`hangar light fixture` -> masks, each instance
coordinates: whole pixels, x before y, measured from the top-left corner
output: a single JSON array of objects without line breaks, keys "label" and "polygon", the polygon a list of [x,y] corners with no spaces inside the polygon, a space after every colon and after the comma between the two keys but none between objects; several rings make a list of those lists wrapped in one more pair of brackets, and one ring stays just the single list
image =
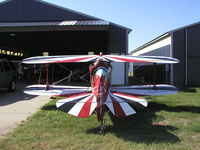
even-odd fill
[{"label": "hangar light fixture", "polygon": [[43,56],[49,56],[49,52],[43,52]]},{"label": "hangar light fixture", "polygon": [[15,37],[17,35],[14,33],[10,33],[10,35],[9,33],[10,37]]},{"label": "hangar light fixture", "polygon": [[94,52],[88,52],[88,55],[94,55]]}]

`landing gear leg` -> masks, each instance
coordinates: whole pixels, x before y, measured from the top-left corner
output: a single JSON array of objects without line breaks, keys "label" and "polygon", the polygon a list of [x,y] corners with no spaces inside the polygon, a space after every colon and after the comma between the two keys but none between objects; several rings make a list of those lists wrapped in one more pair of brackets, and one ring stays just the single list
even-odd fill
[{"label": "landing gear leg", "polygon": [[106,128],[105,125],[105,120],[101,120],[100,123],[100,129],[99,133],[102,134],[104,133],[104,129]]}]

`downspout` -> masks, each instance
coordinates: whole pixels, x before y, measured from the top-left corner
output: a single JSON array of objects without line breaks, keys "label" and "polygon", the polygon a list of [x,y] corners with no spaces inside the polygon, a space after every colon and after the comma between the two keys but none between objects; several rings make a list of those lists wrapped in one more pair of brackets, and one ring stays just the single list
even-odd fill
[{"label": "downspout", "polygon": [[[170,84],[173,84],[174,83],[173,79],[174,81],[174,75],[173,64],[170,64]],[[173,57],[173,37],[174,39],[173,33],[169,34],[171,35],[171,39],[170,50],[170,57]]]},{"label": "downspout", "polygon": [[[128,70],[129,64],[127,63],[125,63],[125,82],[124,82],[127,86],[128,82]],[[125,55],[128,55],[128,43],[129,37],[128,39],[129,33],[128,29],[127,31],[126,29],[126,51]]]}]

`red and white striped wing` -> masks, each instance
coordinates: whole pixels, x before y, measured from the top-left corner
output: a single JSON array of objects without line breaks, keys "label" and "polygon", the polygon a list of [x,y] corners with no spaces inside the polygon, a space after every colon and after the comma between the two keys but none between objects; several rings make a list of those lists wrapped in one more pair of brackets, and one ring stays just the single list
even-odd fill
[{"label": "red and white striped wing", "polygon": [[35,64],[52,63],[62,63],[79,62],[92,62],[96,61],[99,57],[98,55],[75,55],[77,56],[71,55],[66,55],[64,56],[40,56],[27,58],[23,60],[23,63],[28,64]]},{"label": "red and white striped wing", "polygon": [[69,86],[53,85],[48,85],[48,87],[45,86],[47,85],[29,85],[31,86],[27,86],[24,90],[24,93],[31,95],[35,95],[48,96],[66,96],[83,93],[91,92],[91,87],[74,86]]},{"label": "red and white striped wing", "polygon": [[[137,108],[137,110],[142,109],[146,107],[147,107],[147,101],[138,97],[137,97],[130,95],[120,93],[116,93],[112,92],[114,93],[109,93],[108,98],[107,96],[106,104],[113,114],[114,115],[120,118],[135,114]],[[135,107],[136,109],[134,109]]]},{"label": "red and white striped wing", "polygon": [[91,93],[86,93],[75,95],[73,95],[69,97],[63,99],[56,102],[56,105],[58,109],[65,112],[78,117],[80,118],[84,118],[90,116],[92,112],[93,112],[97,105],[96,98],[93,93],[89,92]]},{"label": "red and white striped wing", "polygon": [[177,59],[169,57],[153,56],[140,56],[122,55],[75,55],[77,56],[71,55],[65,55],[63,56],[43,56],[33,57],[27,58],[23,60],[23,63],[29,64],[33,64],[52,63],[61,63],[80,62],[94,62],[100,59],[104,61],[111,62],[130,62],[149,63],[177,63],[180,61]]},{"label": "red and white striped wing", "polygon": [[116,87],[112,87],[111,90],[113,92],[117,92],[126,94],[135,95],[146,96],[159,95],[163,95],[174,94],[178,92],[178,90],[175,86],[162,84],[158,84],[160,85],[144,85],[132,86]]},{"label": "red and white striped wing", "polygon": [[117,62],[131,62],[146,63],[177,63],[180,61],[177,59],[169,57],[155,56],[139,56],[123,55],[103,55],[104,59],[108,60],[106,61]]}]

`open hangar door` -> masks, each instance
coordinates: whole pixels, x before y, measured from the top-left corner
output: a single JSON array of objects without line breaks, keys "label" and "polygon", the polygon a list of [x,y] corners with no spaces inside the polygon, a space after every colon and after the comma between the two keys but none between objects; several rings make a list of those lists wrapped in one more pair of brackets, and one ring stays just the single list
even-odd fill
[{"label": "open hangar door", "polygon": [[135,64],[133,70],[133,76],[129,77],[129,83],[133,85],[152,84],[170,84],[170,65],[166,64],[157,64],[155,65],[151,64],[141,65]]},{"label": "open hangar door", "polygon": [[[6,54],[0,56],[15,60],[21,60],[24,58],[35,56],[50,55],[77,55],[98,54],[102,52],[107,55],[108,35],[107,31],[37,31],[33,32],[5,32],[0,34],[1,38],[0,39],[0,49]],[[50,82],[57,81],[71,74],[71,70],[75,74],[72,78],[72,82],[85,82],[85,78],[81,79],[79,78],[85,74],[87,75],[85,77],[88,82],[89,78],[88,74],[87,76],[88,68],[89,64],[83,63],[64,63],[66,64],[57,65],[57,64],[49,66],[49,70]],[[36,73],[38,71],[34,71],[33,68],[41,68],[36,66],[32,67],[32,69],[29,69],[29,78],[28,80],[32,81],[37,82],[39,74],[33,76],[35,79],[32,80],[31,78],[34,72]],[[20,54],[20,57],[15,56],[15,54]],[[54,74],[54,77],[51,75]]]},{"label": "open hangar door", "polygon": [[64,31],[66,32],[60,31],[54,32],[50,31],[52,32],[25,32],[5,33],[1,33],[0,36],[0,48],[4,50],[8,50],[12,51],[21,52],[25,55],[22,56],[25,57],[39,56],[43,55],[43,52],[48,52],[50,56],[51,55],[75,55],[88,54],[88,52],[93,52],[94,54],[98,54],[101,52],[107,53],[107,32],[105,31]]}]

